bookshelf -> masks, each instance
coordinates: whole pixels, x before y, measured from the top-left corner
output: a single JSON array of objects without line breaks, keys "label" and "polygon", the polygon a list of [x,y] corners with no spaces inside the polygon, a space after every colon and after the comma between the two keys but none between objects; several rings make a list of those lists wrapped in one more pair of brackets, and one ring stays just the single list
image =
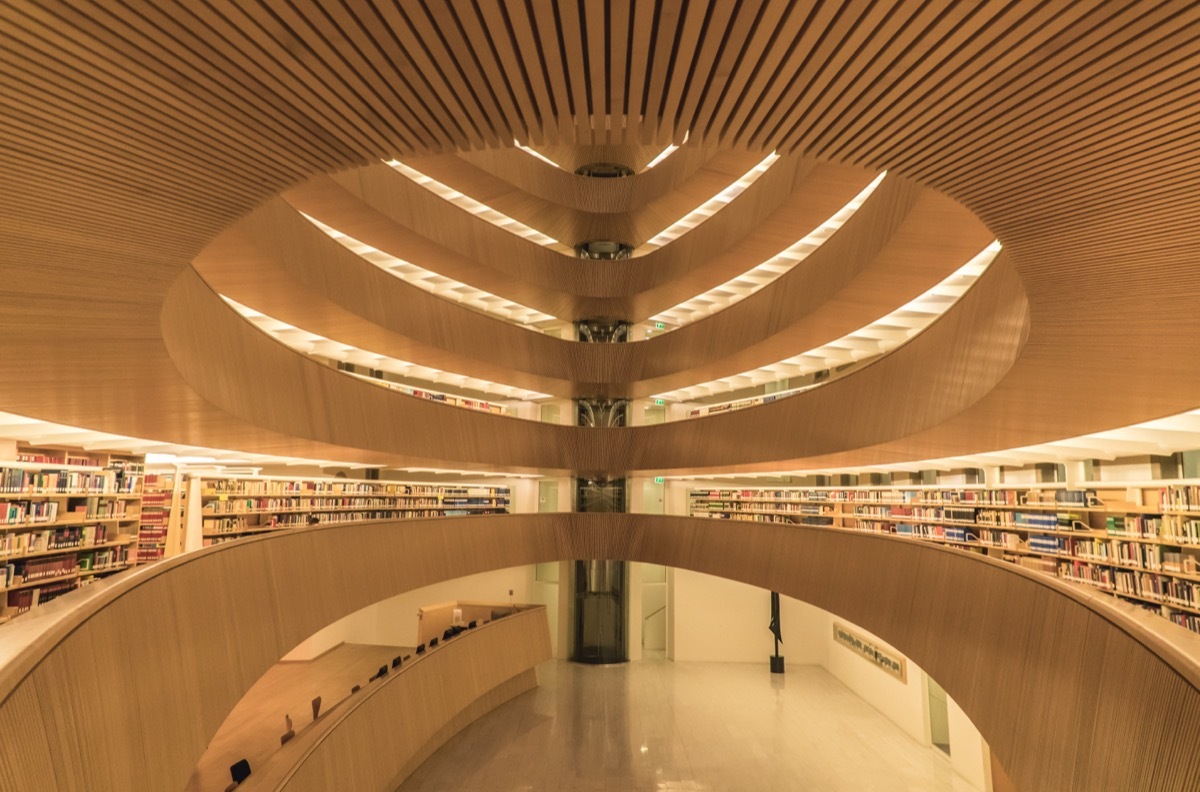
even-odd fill
[{"label": "bookshelf", "polygon": [[316,524],[509,513],[512,496],[509,488],[476,484],[440,484],[332,478],[292,478],[265,476],[239,476],[207,477],[193,476],[190,481],[187,514],[188,546],[209,546],[262,533]]},{"label": "bookshelf", "polygon": [[0,621],[4,621],[105,576],[128,568],[136,563],[144,464],[139,457],[68,450],[18,447],[15,461],[0,461]]},{"label": "bookshelf", "polygon": [[932,542],[989,556],[1098,590],[1153,612],[1195,632],[1200,632],[1200,481],[1161,481],[1136,483],[1090,482],[1073,488],[1057,483],[988,488],[980,486],[925,486],[690,489],[687,509],[692,516],[814,526],[893,535],[903,538]]},{"label": "bookshelf", "polygon": [[180,543],[183,520],[183,483],[187,475],[176,469],[164,472],[147,472],[144,481],[138,537],[137,564],[153,563],[180,553]]}]

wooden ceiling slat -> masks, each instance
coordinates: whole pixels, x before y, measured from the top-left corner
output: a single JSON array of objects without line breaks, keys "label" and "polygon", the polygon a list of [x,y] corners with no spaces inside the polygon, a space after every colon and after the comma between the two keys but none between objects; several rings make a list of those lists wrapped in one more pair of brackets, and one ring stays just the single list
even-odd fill
[{"label": "wooden ceiling slat", "polygon": [[[649,61],[655,34],[656,4],[650,0],[633,0],[632,14],[629,27],[630,32],[628,82],[626,106],[627,116],[631,123],[640,122],[645,112],[647,82],[649,78]],[[636,142],[643,143],[651,142],[640,138]],[[635,142],[630,138],[625,142]]]},{"label": "wooden ceiling slat", "polygon": [[796,7],[804,4],[778,1],[767,4],[757,21],[752,39],[737,57],[736,71],[721,95],[713,98],[715,106],[713,114],[703,131],[704,143],[714,145],[730,145],[734,143],[729,133],[731,114],[740,110],[744,105],[756,103],[757,94],[775,67],[787,55],[784,51],[803,28],[808,13]]},{"label": "wooden ceiling slat", "polygon": [[721,58],[720,53],[728,48],[735,51],[741,46],[753,15],[746,7],[750,4],[728,3],[709,6],[709,13],[696,48],[696,54],[687,76],[687,83],[674,114],[674,139],[681,143],[683,135],[689,133],[695,124],[695,113],[703,99],[711,92],[720,90],[726,76],[718,67]]},{"label": "wooden ceiling slat", "polygon": [[[678,31],[672,47],[672,57],[662,90],[665,94],[661,109],[658,114],[658,125],[655,137],[661,140],[680,141],[687,130],[677,127],[678,111],[682,98],[687,92],[698,90],[692,80],[701,46],[701,37],[709,22],[712,7],[701,4],[687,4],[685,8],[685,17],[682,24],[677,23]],[[729,6],[724,6],[727,10],[723,16],[727,16]]]},{"label": "wooden ceiling slat", "polygon": [[550,96],[555,97],[554,107],[560,141],[564,143],[589,142],[580,138],[576,122],[578,96],[573,95],[572,87],[567,77],[567,68],[564,58],[563,46],[556,33],[552,35],[548,31],[557,31],[558,24],[556,7],[551,3],[531,3],[532,17],[529,21],[530,35],[536,41],[544,66],[544,74],[548,79]]},{"label": "wooden ceiling slat", "polygon": [[[807,116],[812,110],[813,101],[831,90],[829,86],[846,64],[862,57],[861,50],[874,30],[872,25],[888,14],[889,9],[866,2],[822,4],[813,9],[788,42],[783,59],[760,72],[760,81],[752,90],[753,102],[743,102],[726,124],[731,141],[736,145],[756,146],[755,129],[770,129],[769,120],[782,102]],[[805,75],[808,79],[794,79],[795,75]]]},{"label": "wooden ceiling slat", "polygon": [[[889,150],[899,145],[897,140],[914,145],[923,144],[930,131],[958,121],[961,115],[1003,88],[1012,80],[1011,72],[1014,60],[1029,61],[1023,54],[1037,49],[1086,16],[1087,11],[1082,5],[1030,4],[1005,4],[997,9],[993,21],[979,30],[977,38],[954,53],[941,68],[944,79],[930,80],[925,69],[909,69],[884,95],[857,109],[836,144],[839,155],[858,162],[863,158],[862,147],[869,145],[875,150]],[[833,148],[836,141],[826,140],[821,144],[826,148]],[[795,141],[789,137],[783,145],[788,151]],[[917,129],[923,129],[919,138],[911,134]]]},{"label": "wooden ceiling slat", "polygon": [[[40,57],[32,34],[21,34],[5,24],[6,34],[12,41],[4,60],[13,64],[13,58],[26,56],[39,61],[37,72],[29,72],[17,66],[16,72],[25,72],[24,80],[35,92],[41,84],[47,87],[46,97],[73,97],[72,101],[86,108],[98,104],[113,108],[133,119],[143,115],[150,106],[174,118],[174,122],[166,125],[155,123],[153,127],[170,130],[178,128],[190,130],[210,147],[227,146],[229,139],[243,139],[252,126],[249,122],[235,120],[210,108],[203,113],[194,102],[190,104],[174,87],[162,81],[156,71],[143,78],[136,74],[129,79],[116,79],[102,68],[84,71],[66,64],[63,58],[73,56],[83,59],[94,57],[93,50],[83,48],[53,31],[38,30],[47,34],[43,41],[54,57]],[[299,170],[317,163],[296,163]],[[82,115],[90,120],[96,118],[86,111]],[[132,66],[138,61],[127,58],[126,63]],[[171,135],[168,131],[163,137],[170,139]]]},{"label": "wooden ceiling slat", "polygon": [[[662,117],[668,81],[676,60],[676,46],[683,31],[688,5],[676,3],[660,3],[656,9],[643,96],[643,139],[659,143],[670,140],[670,135],[663,135],[655,128],[663,123]],[[658,119],[658,124],[654,123],[653,119]]]},{"label": "wooden ceiling slat", "polygon": [[504,75],[485,75],[477,58],[477,49],[465,35],[460,15],[455,12],[454,4],[432,3],[420,3],[423,13],[418,13],[415,8],[411,16],[415,29],[422,37],[434,60],[452,68],[444,68],[446,78],[454,90],[470,96],[475,107],[471,110],[476,116],[477,123],[487,146],[508,145],[514,136],[510,133],[501,134],[499,130],[504,123],[500,104],[492,83],[503,81]]},{"label": "wooden ceiling slat", "polygon": [[[608,43],[606,51],[607,63],[607,90],[608,112],[617,117],[626,118],[630,59],[631,18],[632,14],[631,0],[612,0],[604,5],[609,13],[605,23],[608,35]],[[610,143],[619,143],[625,140],[624,129],[621,134],[610,137]]]},{"label": "wooden ceiling slat", "polygon": [[404,127],[397,129],[386,122],[385,116],[394,116],[391,108],[377,100],[372,103],[370,92],[363,83],[363,76],[351,70],[341,56],[322,33],[322,29],[300,13],[293,5],[282,0],[269,0],[261,5],[249,4],[239,7],[258,29],[251,31],[251,36],[262,45],[279,53],[281,62],[292,79],[299,79],[313,92],[314,96],[331,106],[342,117],[346,132],[356,131],[377,150],[384,151],[398,147],[419,147],[419,140],[412,138]]},{"label": "wooden ceiling slat", "polygon": [[[1105,21],[1089,33],[1076,33],[1083,24],[1069,29],[1074,36],[1073,41],[1048,41],[1060,59],[1072,54],[1094,65],[1106,54],[1114,68],[1100,71],[1090,68],[1074,69],[1070,75],[1059,74],[1043,60],[1022,59],[1032,65],[1026,71],[1009,75],[1003,88],[996,90],[942,127],[939,135],[927,135],[924,141],[910,145],[904,159],[930,152],[930,147],[954,141],[955,160],[946,156],[945,150],[934,161],[950,162],[976,154],[997,158],[1012,146],[1030,141],[1042,127],[1036,120],[1039,116],[1045,118],[1047,106],[1055,106],[1057,118],[1062,110],[1073,107],[1086,112],[1096,97],[1088,94],[1083,88],[1089,81],[1103,92],[1120,81],[1132,55],[1121,50],[1121,31],[1131,28],[1133,20],[1119,18]],[[926,173],[937,179],[938,170],[926,164]],[[1068,103],[1067,107],[1052,101],[1052,97],[1063,97]],[[1113,25],[1114,31],[1102,25]]]},{"label": "wooden ceiling slat", "polygon": [[[806,151],[816,161],[889,170],[962,202],[999,237],[1030,297],[1030,341],[1007,377],[959,417],[896,442],[842,452],[842,460],[896,459],[936,451],[962,453],[1054,439],[1055,433],[1095,431],[1200,403],[1194,329],[1200,224],[1197,105],[1200,65],[1200,6],[1168,0],[1086,0],[1062,3],[765,0],[761,2],[618,0],[606,3],[484,0],[341,1],[324,5],[278,0],[226,3],[86,4],[16,0],[0,7],[0,218],[5,274],[0,313],[8,327],[54,327],[54,338],[79,338],[76,350],[16,335],[36,351],[36,402],[14,376],[3,375],[0,398],[67,422],[86,418],[210,439],[239,437],[235,425],[168,371],[145,393],[107,373],[90,386],[106,409],[91,409],[81,394],[89,354],[104,373],[169,363],[152,331],[162,311],[161,286],[212,238],[262,201],[299,182],[397,157],[532,142],[573,168],[595,157],[627,158],[640,167],[687,131],[692,146]],[[450,258],[462,270],[483,252],[506,258],[500,277],[555,306],[649,310],[671,295],[692,294],[788,227],[775,215],[801,200],[772,180],[670,244],[676,251],[623,265],[551,257],[454,217],[428,196],[403,198],[415,226],[435,236],[453,226],[461,237],[426,246],[468,246]],[[525,199],[518,179],[493,194],[536,219],[553,215],[554,187],[591,206],[578,182],[539,178],[538,201]],[[666,186],[675,204],[687,190],[683,165],[665,169],[595,200],[609,210]],[[95,329],[124,310],[146,361]],[[1169,391],[1146,384],[1162,378],[1154,349],[1170,349],[1175,360]],[[868,396],[852,395],[826,419],[834,432]],[[631,275],[619,297],[594,297],[623,266]],[[1097,383],[1080,410],[1077,383],[1086,377]],[[39,319],[32,306],[57,312],[77,305],[72,315]],[[501,181],[506,164],[479,165]],[[1120,361],[1097,373],[1087,360]]]},{"label": "wooden ceiling slat", "polygon": [[584,2],[579,4],[579,19],[582,26],[581,39],[587,43],[580,48],[585,61],[588,94],[591,107],[590,124],[598,133],[602,132],[600,140],[609,144],[620,142],[623,138],[623,131],[619,126],[612,128],[613,113],[609,74],[610,62],[613,57],[610,35],[608,3],[592,3]]},{"label": "wooden ceiling slat", "polygon": [[[845,84],[822,91],[814,84],[796,81],[751,139],[753,145],[767,139],[786,139],[789,145],[801,150],[817,150],[809,134],[800,134],[800,126],[807,133],[818,131],[824,136],[839,138],[845,133],[843,115],[847,108],[870,109],[886,91],[882,86],[891,84],[917,62],[931,56],[928,39],[936,39],[939,27],[950,27],[956,21],[948,6],[938,4],[920,5],[913,4],[891,8],[887,18],[880,20],[879,29],[886,32],[885,42],[870,41],[870,51],[844,61],[837,79]],[[817,93],[817,98],[807,114],[798,112],[801,103],[786,98],[801,90],[806,94]],[[983,16],[983,12],[966,16],[975,18]]]},{"label": "wooden ceiling slat", "polygon": [[[877,134],[896,125],[895,114],[913,107],[938,107],[934,91],[950,91],[1003,58],[1003,54],[995,51],[995,43],[1027,20],[1051,16],[1049,6],[1032,4],[978,5],[970,6],[966,14],[948,10],[936,19],[936,32],[931,35],[919,32],[930,41],[895,52],[894,59],[862,96],[852,103],[839,102],[836,106],[836,121],[828,125],[817,125],[812,136],[799,141],[799,147],[811,151],[845,150],[850,142],[865,134]],[[791,144],[800,132],[794,127],[779,134]],[[938,80],[929,79],[931,71],[945,76]],[[983,81],[983,91],[995,90],[993,86]],[[1038,35],[1045,35],[1044,27],[1038,26]]]},{"label": "wooden ceiling slat", "polygon": [[475,48],[477,56],[483,60],[482,70],[485,75],[507,74],[507,79],[495,81],[500,83],[496,90],[510,128],[518,141],[544,140],[544,135],[529,89],[529,79],[525,64],[516,51],[507,20],[494,3],[475,3],[470,12],[461,12],[460,18],[472,41],[478,42]]},{"label": "wooden ceiling slat", "polygon": [[589,42],[585,34],[579,3],[569,1],[554,4],[555,27],[569,92],[573,126],[577,131],[577,141],[596,144],[605,140],[604,124],[594,109],[596,97],[592,97],[592,88],[589,77],[592,65],[586,61]]},{"label": "wooden ceiling slat", "polygon": [[[289,169],[330,161],[345,155],[347,149],[323,128],[319,132],[307,112],[280,98],[279,89],[287,93],[286,82],[278,82],[270,89],[260,81],[266,70],[257,70],[253,79],[245,74],[245,60],[229,38],[219,35],[196,17],[184,22],[153,6],[145,5],[132,8],[114,3],[106,6],[115,19],[125,21],[140,50],[155,57],[174,75],[166,85],[166,94],[173,98],[180,88],[202,84],[207,106],[193,110],[192,117],[203,119],[212,114],[212,109],[224,107],[223,113],[238,125],[247,148],[262,151],[269,157],[280,157],[276,140],[265,140],[261,130],[264,111],[288,120],[271,137],[277,136],[291,143],[290,156],[281,163]],[[203,14],[204,8],[197,6],[192,13]],[[223,143],[229,136],[225,134],[217,138]],[[230,85],[238,86],[236,91],[230,91]]]},{"label": "wooden ceiling slat", "polygon": [[352,13],[343,5],[336,3],[305,7],[312,25],[316,28],[330,27],[344,34],[331,37],[330,46],[340,53],[344,61],[353,73],[360,75],[366,84],[364,90],[377,101],[371,102],[386,112],[389,125],[399,126],[427,152],[441,149],[445,128],[439,124],[435,113],[430,106],[414,94],[403,73],[390,67],[391,63],[378,38],[371,35],[363,26],[371,23],[368,6],[360,4],[360,11],[367,14],[365,19]]}]

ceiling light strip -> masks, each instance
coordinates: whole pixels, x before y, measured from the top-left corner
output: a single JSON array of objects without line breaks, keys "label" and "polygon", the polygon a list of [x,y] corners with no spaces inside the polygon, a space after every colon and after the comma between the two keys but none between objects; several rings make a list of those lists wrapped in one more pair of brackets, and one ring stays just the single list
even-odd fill
[{"label": "ceiling light strip", "polygon": [[718,286],[651,317],[633,329],[637,337],[653,335],[655,331],[669,331],[714,314],[755,293],[790,271],[822,245],[858,211],[878,188],[886,176],[886,171],[876,176],[868,185],[821,225],[787,248],[769,259]]},{"label": "ceiling light strip", "polygon": [[543,154],[533,148],[523,144],[514,139],[513,143],[515,147],[527,154],[557,169],[563,170],[562,166],[552,160]]},{"label": "ceiling light strip", "polygon": [[[867,473],[912,472],[931,469],[947,471],[967,468],[1008,467],[1025,467],[1036,462],[1073,462],[1104,457],[1112,459],[1150,455],[1164,455],[1200,449],[1200,408],[1158,419],[1094,433],[1065,438],[1045,443],[967,455],[872,465],[834,468],[815,468],[749,473],[665,476],[669,479],[687,480],[780,478],[789,476],[828,475]],[[1113,454],[1113,443],[1120,443],[1119,454]],[[1045,484],[1050,487],[1063,486],[1062,482]]]},{"label": "ceiling light strip", "polygon": [[[0,411],[0,438],[27,443],[32,447],[65,446],[94,450],[114,451],[145,454],[147,465],[165,465],[220,467],[248,467],[258,469],[269,466],[315,466],[323,468],[364,468],[380,466],[361,463],[291,456],[253,453],[152,440],[65,425]],[[539,478],[538,474],[526,474],[426,468],[388,467],[401,472],[450,474],[480,477]]]},{"label": "ceiling light strip", "polygon": [[633,257],[646,254],[664,246],[711,217],[740,195],[762,176],[781,158],[779,154],[772,152],[729,186],[682,217],[634,250]]},{"label": "ceiling light strip", "polygon": [[[765,385],[794,377],[805,376],[846,366],[859,366],[887,354],[917,335],[953,306],[982,275],[1001,250],[1000,241],[993,241],[986,248],[949,276],[918,297],[872,323],[827,344],[774,363],[734,375],[655,395],[654,398],[677,402],[687,401],[709,395]],[[796,388],[734,401],[694,408],[685,417],[694,418],[764,404],[824,385],[831,379]]]},{"label": "ceiling light strip", "polygon": [[660,164],[679,149],[683,145],[687,143],[690,135],[690,131],[686,131],[680,144],[670,144],[657,155],[649,161],[639,173],[643,173],[650,170]]},{"label": "ceiling light strip", "polygon": [[569,248],[551,237],[506,215],[435,179],[395,159],[384,161],[387,165],[419,185],[451,204],[499,228],[540,246],[556,248],[565,253],[571,253]]},{"label": "ceiling light strip", "polygon": [[301,211],[302,216],[329,237],[360,257],[391,275],[441,298],[452,301],[529,329],[544,329],[544,325],[560,325],[561,321],[550,315],[455,280],[375,248]]},{"label": "ceiling light strip", "polygon": [[[291,349],[317,360],[350,363],[389,372],[407,378],[483,392],[501,399],[526,401],[552,398],[551,395],[429,367],[375,353],[319,335],[287,323],[236,301],[225,295],[220,297],[240,315],[260,330]],[[410,395],[442,402],[467,409],[490,411],[490,403],[450,395],[433,390],[412,388],[396,383],[388,383]],[[341,372],[352,376],[354,372]],[[464,402],[474,402],[470,407]]]}]

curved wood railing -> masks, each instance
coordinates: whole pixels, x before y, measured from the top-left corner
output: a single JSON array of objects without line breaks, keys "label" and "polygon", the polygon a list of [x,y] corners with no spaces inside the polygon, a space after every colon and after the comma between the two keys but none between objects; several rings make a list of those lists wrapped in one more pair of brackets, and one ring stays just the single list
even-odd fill
[{"label": "curved wood railing", "polygon": [[694,421],[604,430],[554,425],[455,408],[393,392],[348,376],[288,348],[253,327],[218,298],[194,271],[183,274],[166,300],[162,335],[178,371],[210,404],[250,424],[315,441],[394,455],[399,459],[455,466],[477,464],[584,471],[675,470],[776,463],[895,440],[945,421],[983,397],[1009,371],[1021,348],[1029,322],[1028,301],[1011,264],[1002,253],[969,291],[951,309],[912,340],[848,376],[774,403],[705,418]]},{"label": "curved wood railing", "polygon": [[[534,160],[528,177],[514,181],[499,177],[463,157],[453,154],[404,158],[403,164],[465,195],[475,197],[492,209],[548,236],[569,247],[591,240],[618,240],[637,248],[693,210],[723,191],[764,160],[762,152],[721,152],[692,172],[689,179],[660,195],[641,200],[654,176],[654,171],[616,179],[579,176]],[[532,176],[559,177],[553,181],[564,182],[564,194],[555,194],[545,189],[535,192],[524,189],[518,182],[529,183]],[[595,196],[590,204],[610,203],[609,212],[575,208],[578,197]],[[530,155],[510,149],[508,156],[530,161]],[[623,206],[603,198],[619,194],[627,199]],[[539,181],[543,189],[551,179],[546,178]]]},{"label": "curved wood railing", "polygon": [[724,152],[684,145],[651,169],[621,179],[599,179],[577,176],[574,172],[577,166],[600,162],[614,162],[624,164],[637,170],[662,152],[663,147],[654,146],[638,151],[639,147],[614,146],[610,147],[578,146],[557,147],[555,154],[562,157],[555,167],[519,151],[495,149],[458,153],[462,159],[529,194],[581,211],[602,213],[625,212],[638,209],[673,192],[688,188],[701,168],[724,171],[737,170],[737,163],[744,161],[738,152]]},{"label": "curved wood railing", "polygon": [[257,790],[394,790],[429,756],[470,723],[510,699],[537,686],[535,665],[552,657],[545,607],[536,607],[481,625],[422,655],[342,704],[287,743],[238,787],[245,792]]},{"label": "curved wood railing", "polygon": [[[799,265],[735,304],[671,333],[637,343],[605,345],[576,343],[536,333],[436,296],[384,272],[325,236],[280,199],[268,202],[215,240],[194,262],[195,269],[216,291],[295,326],[379,354],[562,396],[582,395],[645,396],[753,369],[827,344],[868,324],[913,299],[951,274],[993,240],[986,227],[952,200],[899,178],[890,178],[837,233]],[[562,291],[557,308],[568,310],[573,297]]]},{"label": "curved wood railing", "polygon": [[[831,217],[870,182],[874,174],[854,167],[816,163],[802,157],[782,159],[721,211],[657,250],[631,260],[582,260],[516,236],[449,203],[384,164],[315,178],[281,195],[288,204],[372,246],[446,276],[564,319],[618,316],[637,322],[715,287],[780,253]],[[269,237],[277,248],[287,245],[287,237],[268,228]],[[960,222],[983,225],[968,210],[960,207]]]},{"label": "curved wood railing", "polygon": [[881,636],[934,676],[968,714],[1021,790],[1191,790],[1200,767],[1200,638],[1149,614],[1050,577],[957,550],[896,538],[829,529],[648,515],[546,514],[365,523],[287,531],[225,544],[173,559],[105,588],[57,621],[0,671],[0,789],[170,790],[183,788],[199,756],[231,708],[267,668],[314,631],[370,603],[434,582],[503,567],[565,559],[618,558],[677,566],[769,588],[829,610]]}]

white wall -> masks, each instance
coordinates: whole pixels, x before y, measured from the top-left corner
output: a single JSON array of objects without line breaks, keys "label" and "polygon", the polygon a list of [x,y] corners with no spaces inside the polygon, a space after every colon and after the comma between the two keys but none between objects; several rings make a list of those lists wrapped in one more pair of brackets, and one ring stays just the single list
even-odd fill
[{"label": "white wall", "polygon": [[957,704],[948,697],[947,702],[951,750],[950,760],[954,770],[979,790],[990,789],[990,750],[977,729]]},{"label": "white wall", "polygon": [[[674,569],[669,574],[673,579],[670,608],[673,634],[672,650],[675,661],[759,662],[765,665],[774,648],[773,636],[769,630],[770,614],[770,594],[766,590],[738,582],[682,569]],[[820,632],[825,620],[824,611],[789,597],[781,597],[781,627],[784,640],[780,653],[786,657],[788,663],[819,664],[823,662],[827,644]]]},{"label": "white wall", "polygon": [[509,589],[513,590],[513,600],[518,603],[530,601],[533,576],[533,566],[521,566],[478,574],[443,582],[411,591],[369,606],[347,616],[316,633],[285,656],[284,660],[301,660],[310,659],[342,643],[351,643],[413,647],[417,644],[417,612],[420,607],[455,600],[466,600],[505,603],[509,601]]},{"label": "white wall", "polygon": [[1158,466],[1152,463],[1149,456],[1142,456],[1110,462],[1102,460],[1098,466],[1097,475],[1097,481],[1119,481],[1123,482],[1138,481],[1146,481],[1161,477],[1161,471]]},{"label": "white wall", "polygon": [[[773,637],[769,631],[770,607],[769,592],[749,585],[682,569],[668,570],[670,606],[668,624],[668,656],[677,661],[746,662],[763,664],[773,650]],[[904,656],[868,631],[830,613],[789,597],[781,597],[782,651],[788,665],[818,664],[918,742],[933,751],[928,734],[925,672],[908,659],[906,683],[901,682],[832,638],[834,620],[899,656]],[[979,790],[987,790],[991,756],[977,729],[951,699],[948,703],[952,768]]]},{"label": "white wall", "polygon": [[[826,619],[826,642],[829,648],[826,668],[832,675],[890,719],[921,744],[929,745],[926,723],[924,673],[909,660],[907,664],[907,682],[900,681],[854,651],[833,640],[834,615],[823,612]],[[863,637],[869,639],[899,656],[904,656],[873,634],[844,620],[835,619]]]}]

